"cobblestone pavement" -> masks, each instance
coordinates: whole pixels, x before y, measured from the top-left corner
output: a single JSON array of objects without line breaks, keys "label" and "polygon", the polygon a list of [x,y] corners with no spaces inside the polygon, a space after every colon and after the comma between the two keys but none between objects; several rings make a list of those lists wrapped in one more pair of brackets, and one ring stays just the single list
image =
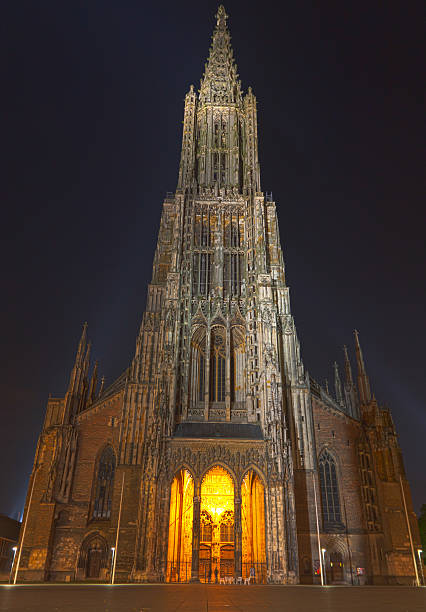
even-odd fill
[{"label": "cobblestone pavement", "polygon": [[9,586],[1,585],[0,590],[0,611],[27,612],[170,612],[256,612],[260,611],[285,612],[426,612],[426,588],[396,587],[341,587],[265,586],[171,585],[27,585]]}]

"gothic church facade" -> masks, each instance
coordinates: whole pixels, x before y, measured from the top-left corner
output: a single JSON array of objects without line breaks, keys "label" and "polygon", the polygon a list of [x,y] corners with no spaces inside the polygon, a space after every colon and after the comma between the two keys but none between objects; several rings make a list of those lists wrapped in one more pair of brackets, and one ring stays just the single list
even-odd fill
[{"label": "gothic church facade", "polygon": [[97,364],[89,377],[90,353],[85,325],[65,397],[49,399],[30,480],[20,543],[14,570],[17,581],[198,581],[244,579],[280,583],[318,583],[322,578],[330,583],[411,583],[415,577],[417,560],[411,553],[420,541],[395,429],[389,410],[379,405],[372,395],[357,332],[355,336],[357,379],[353,377],[347,349],[344,355],[344,383],[335,364],[335,392],[322,388],[306,372],[292,315],[274,200],[261,191],[258,152],[256,99],[250,87],[244,95],[233,57],[225,9],[219,6],[210,52],[198,93],[191,85],[185,99],[181,158],[176,192],[165,199],[146,306],[130,367],[110,386],[98,385]]}]

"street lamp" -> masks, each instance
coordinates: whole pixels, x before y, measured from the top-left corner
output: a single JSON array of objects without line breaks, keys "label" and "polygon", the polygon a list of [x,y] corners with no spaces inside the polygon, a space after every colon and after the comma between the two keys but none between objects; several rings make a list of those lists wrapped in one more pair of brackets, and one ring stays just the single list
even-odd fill
[{"label": "street lamp", "polygon": [[110,572],[111,576],[110,577],[110,581],[112,584],[113,580],[113,571],[115,552],[115,547],[111,547],[112,554],[111,563],[111,567]]},{"label": "street lamp", "polygon": [[422,578],[423,586],[424,584],[424,575],[422,559],[422,555],[423,551],[422,549],[418,549],[419,562]]},{"label": "street lamp", "polygon": [[325,556],[326,550],[325,548],[321,548],[322,557],[324,572],[324,585],[327,585],[327,581],[325,565]]},{"label": "street lamp", "polygon": [[12,578],[12,574],[15,558],[17,550],[17,546],[13,546],[15,547],[12,547],[13,553],[13,557],[10,572],[9,579],[9,583],[11,583]]}]

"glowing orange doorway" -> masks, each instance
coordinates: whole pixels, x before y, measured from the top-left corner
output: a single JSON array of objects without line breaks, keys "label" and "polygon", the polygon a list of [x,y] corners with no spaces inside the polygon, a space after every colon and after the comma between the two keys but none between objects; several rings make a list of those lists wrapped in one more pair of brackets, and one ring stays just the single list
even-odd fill
[{"label": "glowing orange doorway", "polygon": [[168,548],[166,582],[185,582],[190,580],[191,576],[192,550],[193,513],[194,481],[189,471],[182,469],[174,478],[171,488],[170,504]]},{"label": "glowing orange doorway", "polygon": [[199,577],[202,582],[216,582],[222,578],[234,576],[234,486],[232,478],[226,470],[219,466],[215,466],[205,474],[201,487],[201,509]]},{"label": "glowing orange doorway", "polygon": [[265,537],[265,518],[264,495],[264,487],[258,475],[253,471],[249,471],[243,480],[241,489],[242,511],[242,575],[244,579],[250,577],[251,582],[262,583],[266,583],[266,560]]}]

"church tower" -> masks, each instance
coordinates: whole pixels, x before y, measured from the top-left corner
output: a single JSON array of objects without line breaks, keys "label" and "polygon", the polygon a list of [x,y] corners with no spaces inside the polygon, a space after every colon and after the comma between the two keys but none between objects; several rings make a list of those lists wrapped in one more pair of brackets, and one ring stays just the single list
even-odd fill
[{"label": "church tower", "polygon": [[[198,94],[191,85],[185,99],[181,158],[176,193],[165,199],[147,304],[126,389],[124,415],[120,435],[120,464],[141,466],[146,494],[141,495],[138,561],[134,572],[154,577],[162,570],[169,580],[174,567],[190,562],[192,580],[198,580],[204,556],[220,559],[221,546],[201,541],[207,524],[219,529],[208,503],[203,502],[203,483],[212,467],[211,482],[225,483],[227,477],[232,491],[228,519],[234,526],[234,541],[227,551],[237,575],[254,562],[265,566],[268,557],[273,579],[294,580],[297,574],[297,547],[294,486],[295,470],[304,477],[315,468],[309,390],[292,315],[279,236],[275,201],[261,191],[258,152],[256,99],[251,88],[244,94],[237,74],[224,7],[219,7],[207,63]],[[167,523],[160,522],[182,502],[170,501],[170,480],[189,478],[194,489],[191,534],[167,534]],[[262,494],[262,507],[249,509],[250,503],[243,499],[243,492],[254,480]],[[258,552],[249,551],[248,520],[260,521]],[[192,540],[176,552],[169,549],[166,556],[167,535],[180,541],[185,536]],[[157,533],[156,541],[149,543],[147,534]]]}]

